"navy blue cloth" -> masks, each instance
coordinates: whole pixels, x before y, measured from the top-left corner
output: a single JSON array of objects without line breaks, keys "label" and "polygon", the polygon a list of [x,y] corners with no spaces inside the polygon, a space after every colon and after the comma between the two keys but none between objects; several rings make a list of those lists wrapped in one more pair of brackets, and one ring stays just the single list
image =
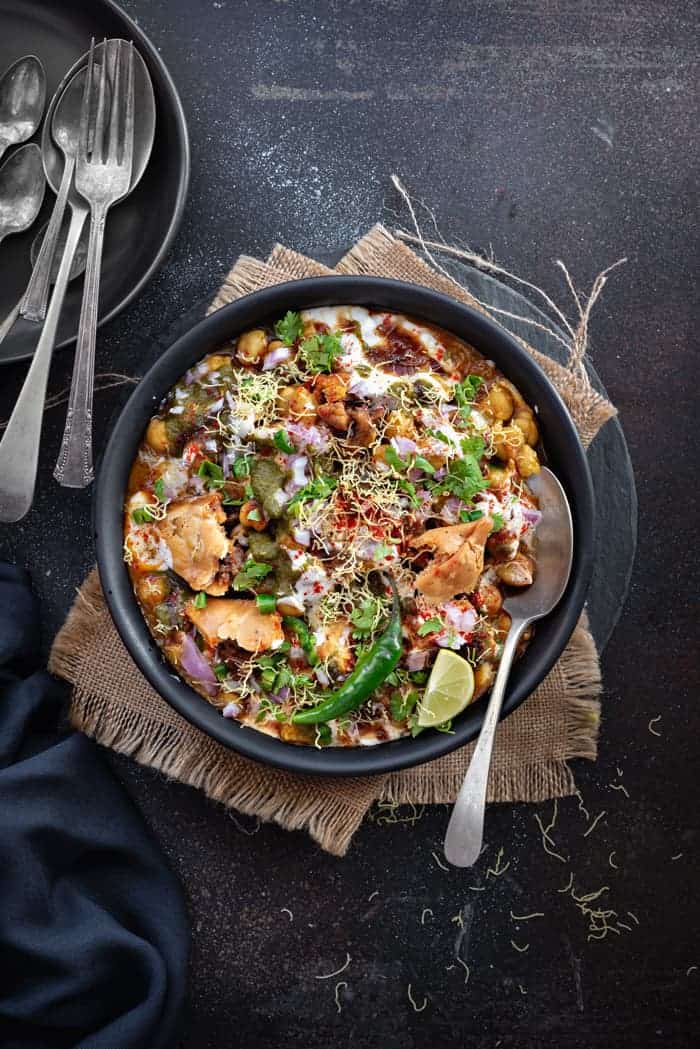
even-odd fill
[{"label": "navy blue cloth", "polygon": [[177,1045],[177,1028],[184,997],[189,936],[186,912],[180,886],[127,794],[115,778],[95,744],[79,734],[59,736],[57,725],[66,695],[62,685],[38,667],[39,616],[25,572],[0,562],[0,1047],[6,1049],[172,1049]]}]

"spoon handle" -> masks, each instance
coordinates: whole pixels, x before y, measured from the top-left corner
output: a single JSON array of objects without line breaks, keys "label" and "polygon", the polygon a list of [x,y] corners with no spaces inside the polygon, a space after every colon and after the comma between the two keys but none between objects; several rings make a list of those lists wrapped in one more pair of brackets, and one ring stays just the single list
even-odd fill
[{"label": "spoon handle", "polygon": [[529,620],[514,619],[504,645],[503,653],[479,737],[460,791],[453,808],[444,843],[444,853],[447,860],[456,867],[468,867],[473,865],[479,857],[482,846],[487,787],[493,745],[506,686],[518,641]]},{"label": "spoon handle", "polygon": [[21,315],[30,321],[39,322],[45,318],[49,295],[51,272],[58,239],[62,224],[69,191],[72,183],[75,161],[74,156],[67,156],[58,195],[26,290],[20,308]]},{"label": "spoon handle", "polygon": [[54,471],[54,477],[63,487],[84,488],[93,480],[92,441],[92,415],[94,376],[94,365],[102,254],[107,213],[107,206],[93,204],[83,296],[72,379],[62,444]]},{"label": "spoon handle", "polygon": [[31,508],[36,480],[46,387],[57,330],[73,259],[87,214],[87,209],[74,208],[63,256],[44,326],[30,367],[0,444],[0,521],[7,523],[19,521]]}]

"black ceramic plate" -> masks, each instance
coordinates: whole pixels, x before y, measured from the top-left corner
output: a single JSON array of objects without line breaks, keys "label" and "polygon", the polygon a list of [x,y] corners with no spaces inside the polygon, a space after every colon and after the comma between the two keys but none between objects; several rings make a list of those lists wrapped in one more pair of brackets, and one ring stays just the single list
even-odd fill
[{"label": "black ceramic plate", "polygon": [[430,732],[373,747],[319,749],[288,744],[227,719],[172,672],[150,634],[135,599],[123,557],[122,513],[128,475],[147,421],[168,389],[200,358],[242,330],[275,320],[289,309],[344,303],[372,306],[403,312],[445,327],[491,359],[519,387],[526,400],[536,406],[548,463],[563,483],[571,505],[575,536],[573,568],[566,594],[552,614],[538,623],[535,637],[511,675],[502,713],[507,716],[534,690],[559,657],[578,620],[592,573],[595,538],[595,510],[590,471],[575,428],[559,395],[536,364],[510,335],[484,316],[434,291],[400,282],[368,277],[326,277],[288,283],[249,295],[207,317],[179,339],[146,374],[121,413],[105,451],[96,488],[94,507],[95,536],[101,581],[115,623],[134,660],[155,689],[198,728],[248,757],[301,773],[325,775],[362,775],[384,773],[435,759],[473,739],[481,727],[487,700],[478,701],[455,720],[453,735]]},{"label": "black ceramic plate", "polygon": [[[148,67],[153,83],[156,101],[156,134],[150,163],[136,191],[111,212],[107,228],[100,295],[99,323],[104,323],[127,305],[140,291],[160,266],[175,234],[183,212],[189,176],[189,149],[186,124],[177,91],[156,49],[128,16],[110,0],[0,0],[0,73],[17,58],[30,52],[39,56],[47,72],[47,105],[67,70],[88,50],[92,35],[98,41],[107,36],[133,40]],[[48,220],[55,197],[49,190],[39,219],[28,232],[6,239],[0,246],[0,318],[5,318],[23,292],[30,275],[29,253],[31,242],[42,223]],[[0,363],[31,357],[37,340],[37,326],[20,320],[0,347]],[[70,345],[77,333],[83,283],[79,278],[69,286],[58,331],[58,347]],[[40,141],[41,129],[33,138]]]}]

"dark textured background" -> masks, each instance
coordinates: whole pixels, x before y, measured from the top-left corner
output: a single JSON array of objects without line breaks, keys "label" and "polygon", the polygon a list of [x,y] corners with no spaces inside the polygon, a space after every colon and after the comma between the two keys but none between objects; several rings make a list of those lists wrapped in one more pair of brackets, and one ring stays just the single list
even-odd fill
[{"label": "dark textured background", "polygon": [[[568,864],[544,855],[531,806],[503,806],[488,812],[488,850],[475,873],[439,870],[435,862],[448,814],[441,807],[427,811],[415,825],[366,825],[345,860],[330,859],[301,835],[235,820],[197,794],[123,760],[110,757],[187,886],[194,933],[189,1009],[178,1049],[264,1049],[473,1047],[598,1049],[691,1046],[698,1019],[700,949],[698,943],[697,700],[696,512],[697,303],[695,290],[697,203],[697,9],[695,3],[528,0],[480,3],[397,0],[317,3],[223,0],[128,0],[125,6],[160,48],[180,90],[192,134],[193,178],[184,225],[164,269],[139,301],[98,337],[98,369],[137,373],[157,337],[214,288],[238,252],[265,253],[277,239],[312,254],[348,244],[378,219],[407,221],[388,176],[398,171],[415,194],[430,204],[445,236],[480,247],[561,298],[565,294],[553,258],[565,259],[583,288],[601,267],[625,254],[630,262],[609,284],[594,320],[595,364],[620,412],[636,467],[641,509],[639,555],[626,612],[604,656],[604,723],[598,764],[577,763],[576,776],[590,814],[607,813],[588,838],[575,798],[562,802],[554,837]],[[0,532],[1,553],[28,565],[44,604],[47,645],[94,555],[87,541],[90,493],[61,492],[50,478],[64,416],[59,408],[47,416],[38,499],[25,523]],[[587,943],[585,921],[560,889],[572,870],[582,893],[609,884],[608,903],[634,931]],[[24,375],[21,365],[2,370],[0,416],[6,417]],[[314,978],[342,964],[351,955],[336,1013],[333,981]],[[54,393],[69,382],[70,353],[55,362],[50,385]],[[98,443],[103,440],[116,399],[98,397]],[[500,846],[511,866],[500,880],[484,876]],[[472,969],[469,985],[452,965],[456,945]],[[414,1015],[406,993],[409,982],[419,1005],[427,995],[426,1010]],[[546,917],[513,923],[513,912],[543,911]],[[467,929],[463,939],[453,917],[462,911]],[[658,739],[646,727],[659,714]]]}]

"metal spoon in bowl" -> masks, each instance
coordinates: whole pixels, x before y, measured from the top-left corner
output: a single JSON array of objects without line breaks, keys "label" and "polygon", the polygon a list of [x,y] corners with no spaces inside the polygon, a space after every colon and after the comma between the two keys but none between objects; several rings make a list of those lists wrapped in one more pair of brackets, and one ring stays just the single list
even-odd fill
[{"label": "metal spoon in bowl", "polygon": [[[64,219],[55,244],[49,278],[49,283],[54,284],[57,278],[69,228],[69,222]],[[88,239],[87,227],[84,227],[71,267],[69,278],[71,281],[82,274],[86,266]],[[17,321],[24,300],[24,295],[17,303],[0,327],[0,345]],[[43,246],[49,223],[46,223],[39,231],[33,240],[30,251],[30,261],[35,267]]]},{"label": "metal spoon in bowl", "polygon": [[453,866],[470,867],[478,860],[482,847],[487,785],[492,749],[506,686],[518,643],[527,626],[550,613],[562,598],[569,580],[573,550],[573,528],[569,505],[561,484],[550,470],[542,468],[539,474],[529,479],[528,484],[538,499],[542,517],[537,529],[537,567],[534,583],[515,596],[507,598],[503,607],[512,617],[511,627],[505,642],[500,664],[478,740],[462,786],[452,811],[444,843],[444,855]]},{"label": "metal spoon in bowl", "polygon": [[46,76],[43,65],[37,57],[30,55],[19,59],[8,68],[0,79],[0,158],[9,146],[27,141],[37,129],[42,119],[46,97]]},{"label": "metal spoon in bowl", "polygon": [[40,149],[36,144],[28,144],[15,151],[0,167],[0,242],[8,235],[22,232],[31,226],[37,217],[43,201],[46,185]]}]

